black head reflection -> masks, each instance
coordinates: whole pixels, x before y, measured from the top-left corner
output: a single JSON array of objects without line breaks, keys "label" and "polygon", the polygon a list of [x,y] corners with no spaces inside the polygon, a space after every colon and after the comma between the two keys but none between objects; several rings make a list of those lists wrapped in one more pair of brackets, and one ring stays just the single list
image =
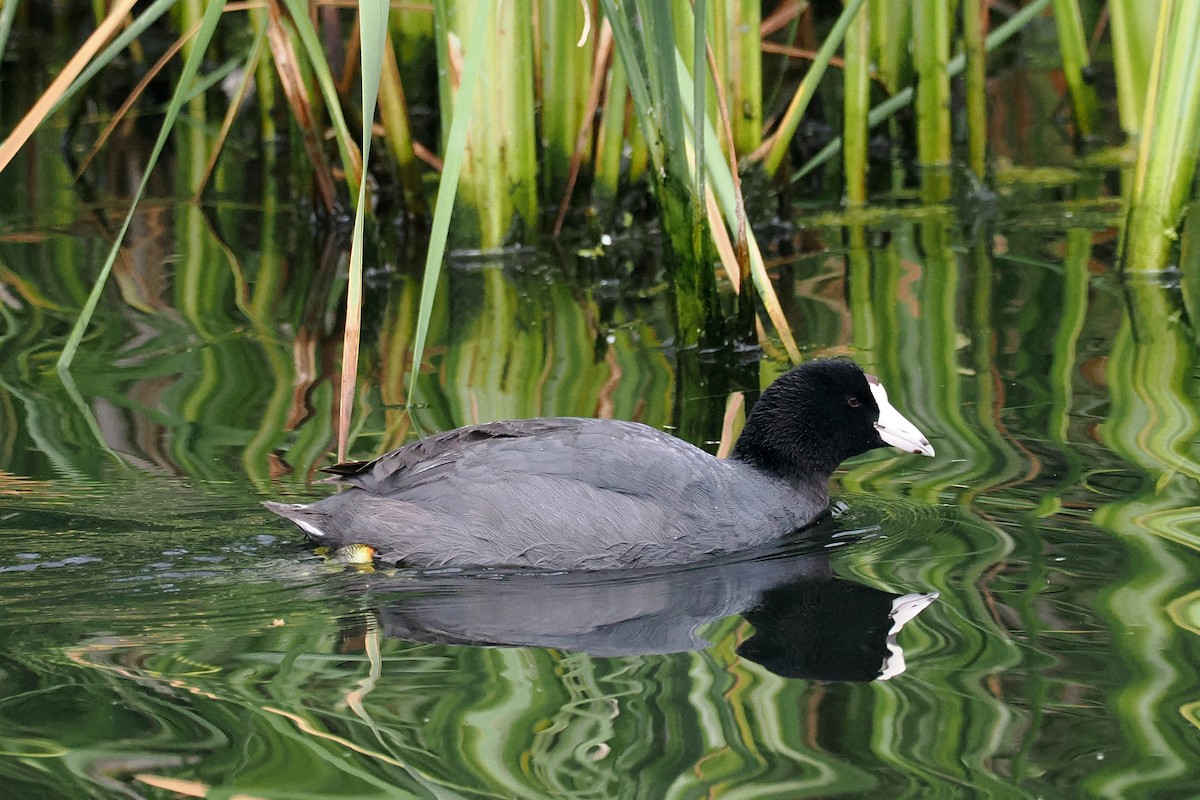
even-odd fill
[{"label": "black head reflection", "polygon": [[531,574],[510,573],[365,575],[354,578],[359,588],[391,596],[374,614],[384,635],[412,641],[457,645],[542,647],[606,657],[664,654],[704,649],[710,646],[700,630],[708,623],[739,613],[754,626],[754,634],[739,646],[737,654],[785,677],[837,681],[866,681],[890,678],[906,669],[898,638],[899,629],[937,598],[936,593],[899,595],[833,577],[825,550],[789,554],[778,551],[741,554],[738,559],[684,568],[621,573]]},{"label": "black head reflection", "polygon": [[834,579],[827,582],[793,582],[774,587],[765,592],[759,604],[742,615],[755,627],[755,634],[737,647],[737,653],[784,677],[832,681],[863,681],[888,680],[906,669],[903,651],[896,640],[900,629],[938,597],[936,592],[899,595],[843,580]]}]

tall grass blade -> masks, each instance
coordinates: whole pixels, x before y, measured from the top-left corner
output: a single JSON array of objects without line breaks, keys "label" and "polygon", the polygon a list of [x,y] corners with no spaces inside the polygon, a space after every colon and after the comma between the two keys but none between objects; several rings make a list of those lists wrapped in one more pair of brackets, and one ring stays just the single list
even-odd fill
[{"label": "tall grass blade", "polygon": [[[687,155],[692,151],[684,131],[684,104],[691,105],[691,85],[684,98],[678,72],[687,72],[674,41],[676,21],[668,4],[638,0],[636,16],[619,8],[614,0],[601,0],[613,29],[615,46],[625,68],[637,118],[650,155],[664,231],[670,244],[669,264],[677,319],[677,345],[682,348],[694,347],[706,338],[715,338],[718,322],[715,278],[709,260],[711,239],[704,235],[694,235],[695,226],[705,224],[702,202],[693,202],[694,181]],[[685,8],[679,11],[683,16],[691,9]]]},{"label": "tall grass blade", "polygon": [[632,97],[635,116],[642,134],[642,145],[646,148],[650,162],[659,170],[664,165],[663,143],[656,130],[656,126],[650,115],[654,113],[654,104],[651,98],[651,90],[642,50],[637,44],[633,26],[614,0],[601,0],[605,15],[612,27],[616,51],[624,68],[628,88]]},{"label": "tall grass blade", "polygon": [[476,84],[481,70],[485,37],[488,27],[494,24],[495,0],[480,0],[476,6],[458,92],[454,100],[450,129],[447,138],[443,169],[439,183],[424,270],[412,357],[412,371],[409,382],[408,405],[412,406],[436,291],[445,255],[450,222],[459,179],[466,153],[467,136]]},{"label": "tall grass blade", "polygon": [[304,149],[311,163],[313,179],[318,193],[326,211],[332,213],[337,206],[337,193],[331,168],[325,156],[323,139],[321,133],[325,127],[317,125],[316,117],[293,43],[283,24],[283,13],[276,0],[269,0],[266,28],[279,85],[289,105],[294,120],[301,132]]},{"label": "tall grass blade", "polygon": [[154,168],[172,130],[184,103],[188,100],[191,86],[197,75],[225,6],[224,0],[213,0],[206,9],[192,51],[186,60],[180,78],[167,109],[158,137],[149,157],[140,182],[131,200],[130,207],[103,266],[57,361],[57,368],[61,372],[69,368],[105,287],[108,277],[119,254],[123,241]]},{"label": "tall grass blade", "polygon": [[[343,345],[338,427],[338,462],[344,461],[346,457],[356,384],[361,328],[363,256],[365,215],[368,204],[367,180],[359,181],[349,265]],[[387,46],[388,0],[359,0],[361,73],[362,133],[362,166],[364,174],[369,162],[374,117]]]},{"label": "tall grass blade", "polygon": [[[733,262],[722,252],[722,260],[726,263],[730,277],[738,294],[738,317],[745,330],[755,327],[755,299],[754,284],[750,270],[750,257],[747,239],[747,221],[738,165],[738,149],[730,118],[728,102],[720,80],[720,72],[711,43],[706,49],[709,68],[714,84],[719,120],[724,137],[722,141],[732,183],[735,204],[734,219],[730,221],[730,228],[734,231],[736,239],[736,251]],[[722,235],[726,226],[717,223],[720,219],[720,212],[713,191],[709,187],[706,196],[710,224],[720,253]]]}]

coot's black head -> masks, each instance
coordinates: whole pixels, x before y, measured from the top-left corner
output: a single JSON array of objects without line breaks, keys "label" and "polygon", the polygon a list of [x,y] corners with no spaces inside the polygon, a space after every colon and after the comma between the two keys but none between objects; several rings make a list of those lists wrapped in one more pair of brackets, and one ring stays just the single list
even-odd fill
[{"label": "coot's black head", "polygon": [[753,407],[731,457],[784,477],[829,476],[845,459],[888,444],[907,451],[933,456],[934,452],[924,435],[888,402],[886,392],[876,377],[865,374],[859,366],[848,360],[836,359],[811,361],[796,367],[778,378],[766,389]]}]

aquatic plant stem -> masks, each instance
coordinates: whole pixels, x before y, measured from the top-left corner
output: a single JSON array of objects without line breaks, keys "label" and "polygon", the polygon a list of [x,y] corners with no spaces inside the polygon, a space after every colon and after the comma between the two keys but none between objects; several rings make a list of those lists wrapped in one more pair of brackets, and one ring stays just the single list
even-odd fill
[{"label": "aquatic plant stem", "polygon": [[963,48],[966,59],[965,89],[968,145],[968,165],[978,180],[984,180],[986,169],[987,116],[986,99],[986,50],[983,33],[986,27],[987,13],[987,0],[962,0],[963,34]]},{"label": "aquatic plant stem", "polygon": [[949,175],[947,169],[951,162],[951,140],[949,105],[949,76],[946,68],[949,58],[949,9],[947,0],[916,0],[914,7],[914,56],[917,72],[917,81],[915,106],[917,122],[917,153],[921,171],[921,198],[928,202],[938,202],[949,196]]},{"label": "aquatic plant stem", "polygon": [[538,176],[544,197],[561,196],[568,181],[582,125],[586,124],[590,130],[591,119],[584,116],[593,74],[593,50],[599,28],[590,17],[590,5],[574,0],[535,0],[538,14],[538,49],[541,65],[537,77],[537,85],[540,91],[540,122],[539,131],[542,147]]},{"label": "aquatic plant stem", "polygon": [[1146,100],[1137,160],[1129,196],[1130,209],[1122,247],[1122,270],[1126,272],[1156,272],[1166,268],[1172,247],[1179,237],[1176,231],[1196,172],[1197,160],[1196,144],[1200,137],[1200,55],[1194,44],[1200,36],[1200,3],[1188,1],[1165,4],[1160,12],[1158,33],[1152,64],[1150,90]]},{"label": "aquatic plant stem", "polygon": [[468,129],[474,104],[473,99],[483,59],[484,43],[488,27],[493,24],[495,0],[480,0],[476,6],[457,93],[454,97],[451,122],[446,140],[443,169],[439,183],[422,281],[421,296],[413,345],[412,366],[408,391],[408,406],[413,405],[418,373],[420,369],[435,295],[445,255],[450,223],[465,155]]},{"label": "aquatic plant stem", "polygon": [[[621,164],[625,143],[626,108],[628,99],[628,88],[625,71],[620,59],[611,58],[611,44],[609,44],[607,82],[596,144],[593,172],[593,197],[595,202],[604,208],[610,208],[615,202],[620,180]],[[602,22],[605,29],[610,42],[612,37],[611,26],[607,18]],[[632,154],[632,137],[640,130],[635,124],[631,131],[630,149]]]},{"label": "aquatic plant stem", "polygon": [[762,144],[763,116],[762,38],[760,33],[762,8],[760,2],[739,2],[728,0],[716,6],[715,20],[727,31],[723,37],[719,31],[712,44],[725,47],[726,60],[723,70],[714,70],[713,81],[720,81],[723,74],[727,108],[733,110],[729,117],[734,155],[750,153]]},{"label": "aquatic plant stem", "polygon": [[[744,236],[744,244],[738,243],[746,248],[750,276],[761,298],[766,311],[791,360],[797,364],[802,358],[766,269],[763,257],[751,227],[737,222],[740,213],[744,218],[744,207],[739,211],[738,199],[740,186],[733,177],[737,172],[726,162],[710,122],[695,115],[691,102],[691,76],[682,64],[682,59],[677,52],[676,57],[680,62],[677,72],[685,117],[694,125],[702,125],[709,142],[705,150],[705,165],[695,167],[708,169],[709,185],[727,225],[738,230],[739,236]],[[743,295],[747,290],[746,281],[739,281]]]},{"label": "aquatic plant stem", "polygon": [[380,79],[379,103],[381,120],[385,133],[385,143],[396,165],[397,176],[403,193],[405,208],[410,216],[422,215],[425,211],[420,166],[414,150],[414,143],[409,118],[409,108],[403,86],[390,31],[383,49],[384,64]]},{"label": "aquatic plant stem", "polygon": [[351,196],[358,195],[360,181],[363,177],[363,165],[362,154],[355,145],[343,114],[332,73],[317,33],[309,17],[304,0],[281,0],[286,4],[294,28],[303,46],[322,97],[335,135],[334,140],[338,148],[342,163],[344,174]]},{"label": "aquatic plant stem", "polygon": [[851,22],[866,0],[848,0],[836,22],[826,38],[792,98],[774,133],[766,139],[760,149],[750,156],[751,160],[761,159],[766,173],[773,176],[782,162],[788,146],[803,116],[832,57],[842,42]]},{"label": "aquatic plant stem", "polygon": [[846,202],[853,206],[862,205],[866,200],[868,116],[870,103],[869,60],[871,19],[868,13],[857,14],[847,32],[845,40],[844,95],[843,129],[846,144],[843,155]]},{"label": "aquatic plant stem", "polygon": [[[566,183],[556,216],[552,232],[555,237],[560,235],[585,155],[591,134],[596,111],[599,105],[606,73],[605,67],[610,61],[612,49],[612,33],[610,24],[606,18],[602,23],[597,45],[595,49],[591,80],[583,115],[570,161]],[[623,118],[623,104],[624,96],[622,91],[620,104]],[[619,159],[617,167],[619,172]]]},{"label": "aquatic plant stem", "polygon": [[[1012,37],[1019,30],[1043,12],[1052,0],[1033,0],[992,32],[985,40],[986,48],[989,52]],[[868,116],[869,125],[873,127],[912,102],[916,90],[910,86],[900,91],[886,101],[873,108]],[[789,177],[793,183],[826,163],[840,152],[842,145],[842,137],[837,137]],[[954,77],[961,73],[965,66],[966,60],[964,55],[960,54],[948,60],[946,67],[946,76]]]},{"label": "aquatic plant stem", "polygon": [[[677,347],[688,348],[719,338],[720,323],[710,235],[693,235],[696,225],[704,226],[703,197],[693,201],[695,182],[687,154],[694,151],[686,138],[684,104],[692,105],[691,85],[682,89],[679,72],[688,73],[675,42],[675,22],[667,5],[653,0],[637,0],[636,15],[628,7],[619,7],[615,0],[601,0],[606,14],[612,25],[615,48],[625,67],[637,119],[653,165],[656,194],[663,220],[663,230],[669,246],[668,263],[676,310]],[[691,11],[684,5],[681,15]]]}]

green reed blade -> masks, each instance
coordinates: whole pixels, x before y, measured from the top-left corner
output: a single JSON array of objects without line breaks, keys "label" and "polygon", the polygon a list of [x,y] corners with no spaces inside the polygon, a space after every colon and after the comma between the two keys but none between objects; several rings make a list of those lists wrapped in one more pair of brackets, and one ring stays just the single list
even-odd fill
[{"label": "green reed blade", "polygon": [[149,157],[140,182],[133,195],[129,209],[110,249],[104,264],[57,361],[59,372],[68,370],[93,315],[134,215],[155,166],[182,108],[188,97],[225,6],[224,0],[213,0],[206,9],[191,52],[188,56],[167,110],[157,139]]},{"label": "green reed blade", "polygon": [[652,108],[656,118],[656,126],[666,148],[660,168],[664,170],[668,181],[674,179],[686,184],[687,166],[683,158],[685,137],[682,110],[682,100],[677,81],[676,45],[674,33],[674,21],[668,5],[654,0],[639,0],[638,6],[643,28],[647,71],[653,103]]},{"label": "green reed blade", "polygon": [[365,218],[368,205],[366,171],[369,164],[372,130],[387,44],[388,0],[359,0],[360,31],[362,134],[362,167],[364,179],[359,182],[349,262],[340,392],[338,431],[338,462],[344,461],[347,453],[350,425],[356,386],[361,326],[363,255]]},{"label": "green reed blade", "polygon": [[706,53],[706,38],[707,0],[694,0],[692,40],[692,73],[693,80],[692,95],[693,99],[692,122],[693,137],[692,144],[697,166],[694,170],[694,186],[692,200],[693,222],[693,252],[698,254],[702,251],[698,238],[703,235],[704,229],[700,223],[705,194],[705,129],[708,76]]},{"label": "green reed blade", "polygon": [[[692,102],[689,83],[687,98],[683,97],[678,74],[688,70],[676,63],[680,58],[674,39],[677,19],[672,17],[670,6],[650,0],[638,0],[636,11],[619,8],[615,0],[601,0],[613,30],[615,47],[626,71],[636,115],[653,164],[655,185],[665,233],[671,249],[670,270],[677,316],[677,345],[682,348],[696,346],[703,338],[716,335],[718,309],[715,279],[709,257],[711,241],[707,235],[695,235],[695,227],[706,225],[702,202],[693,203],[694,179],[686,156],[691,148],[684,131],[684,105]],[[684,17],[691,9],[676,9]]]},{"label": "green reed blade", "polygon": [[414,338],[412,360],[413,364],[408,393],[408,406],[412,405],[430,320],[434,299],[445,255],[451,215],[458,186],[458,181],[466,155],[467,135],[476,83],[483,63],[485,35],[489,26],[493,24],[495,0],[481,0],[476,6],[459,89],[454,101],[450,128],[446,143],[444,162],[436,199],[421,289],[421,298]]},{"label": "green reed blade", "polygon": [[618,7],[616,0],[601,0],[605,15],[612,27],[616,52],[623,66],[627,84],[632,97],[635,114],[650,161],[656,168],[660,168],[664,160],[662,152],[663,144],[650,115],[654,106],[651,97],[650,85],[643,50],[638,45],[631,20]]}]

